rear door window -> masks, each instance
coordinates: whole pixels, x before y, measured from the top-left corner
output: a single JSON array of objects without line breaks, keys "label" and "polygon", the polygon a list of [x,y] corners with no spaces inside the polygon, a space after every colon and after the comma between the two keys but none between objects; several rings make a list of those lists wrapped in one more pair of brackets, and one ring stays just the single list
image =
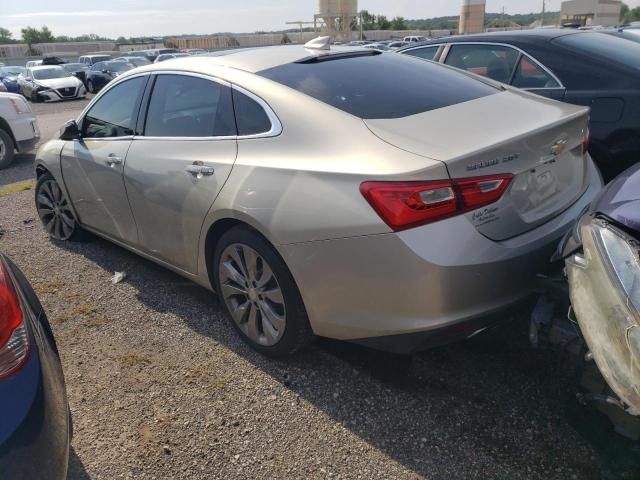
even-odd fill
[{"label": "rear door window", "polygon": [[402,52],[404,54],[421,58],[428,60],[433,60],[440,49],[439,45],[435,46],[431,46],[416,48]]},{"label": "rear door window", "polygon": [[519,52],[511,47],[486,44],[456,44],[451,46],[450,50],[445,61],[445,64],[458,68],[504,83],[510,83],[519,56]]},{"label": "rear door window", "polygon": [[233,100],[237,126],[238,135],[242,136],[257,135],[269,132],[272,128],[272,123],[264,109],[260,104],[240,91],[233,89]]},{"label": "rear door window", "polygon": [[303,63],[290,63],[259,72],[262,76],[287,86],[355,116],[366,119],[383,119],[400,118],[450,106],[494,94],[500,91],[488,84],[440,65],[403,55],[377,53],[345,57],[334,56],[318,60],[311,59]]},{"label": "rear door window", "polygon": [[560,84],[547,72],[543,69],[535,62],[530,58],[525,55],[524,54],[518,64],[512,85],[518,88],[527,89],[554,88],[559,88]]},{"label": "rear door window", "polygon": [[159,75],[156,80],[151,97],[147,113],[144,135],[152,137],[203,137],[236,136],[236,131],[230,87],[223,85],[212,80],[197,77],[182,75]]}]

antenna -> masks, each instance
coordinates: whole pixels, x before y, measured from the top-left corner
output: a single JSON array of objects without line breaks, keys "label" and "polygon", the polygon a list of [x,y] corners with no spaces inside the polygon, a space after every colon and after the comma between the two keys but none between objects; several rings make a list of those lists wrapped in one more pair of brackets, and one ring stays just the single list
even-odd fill
[{"label": "antenna", "polygon": [[326,36],[322,37],[318,37],[310,41],[304,45],[304,48],[318,50],[330,50],[331,38],[332,37]]}]

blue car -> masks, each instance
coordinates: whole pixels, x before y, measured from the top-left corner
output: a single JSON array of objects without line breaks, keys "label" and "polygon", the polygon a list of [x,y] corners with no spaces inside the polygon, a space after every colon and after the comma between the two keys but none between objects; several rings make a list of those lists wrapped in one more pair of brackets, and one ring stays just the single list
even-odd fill
[{"label": "blue car", "polygon": [[17,80],[19,75],[27,71],[24,67],[14,66],[6,66],[0,68],[0,80],[4,85],[9,93],[21,93],[19,85]]},{"label": "blue car", "polygon": [[33,290],[21,272],[7,257],[0,255],[0,479],[41,480],[63,480],[67,478],[68,463],[72,428],[62,369],[54,338],[42,306]]}]

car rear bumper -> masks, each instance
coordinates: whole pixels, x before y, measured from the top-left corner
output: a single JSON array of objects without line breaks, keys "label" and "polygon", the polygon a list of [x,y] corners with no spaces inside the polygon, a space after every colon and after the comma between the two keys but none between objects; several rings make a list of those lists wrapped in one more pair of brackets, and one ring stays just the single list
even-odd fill
[{"label": "car rear bumper", "polygon": [[16,140],[19,151],[25,151],[33,147],[37,143],[40,138],[40,133],[36,117],[31,113],[24,113],[12,119],[10,124],[14,137]]},{"label": "car rear bumper", "polygon": [[412,348],[431,342],[423,340],[447,330],[469,335],[486,326],[486,315],[506,309],[526,299],[535,291],[535,275],[550,268],[550,259],[559,241],[575,220],[602,188],[602,181],[593,167],[590,187],[574,205],[544,225],[517,237],[501,242],[492,241],[480,234],[466,217],[462,216],[403,232],[281,246],[280,250],[298,285],[314,332],[320,336],[371,344],[388,343],[389,338],[371,339],[378,337],[417,335],[417,339],[405,343]]},{"label": "car rear bumper", "polygon": [[45,316],[35,294],[20,272],[7,259],[7,263],[12,271],[28,329],[31,347],[28,359],[18,371],[0,382],[0,478],[15,479],[64,480],[67,476],[70,441],[70,419],[63,374],[56,347]]}]

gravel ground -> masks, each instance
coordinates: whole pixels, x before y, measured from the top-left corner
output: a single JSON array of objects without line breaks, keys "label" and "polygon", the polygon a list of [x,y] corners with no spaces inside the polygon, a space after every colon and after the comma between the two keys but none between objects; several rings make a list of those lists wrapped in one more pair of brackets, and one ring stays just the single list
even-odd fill
[{"label": "gravel ground", "polygon": [[[245,346],[226,322],[214,295],[175,275],[100,239],[84,244],[51,243],[38,223],[31,190],[0,197],[0,221],[6,232],[0,243],[0,250],[11,257],[31,281],[48,313],[59,344],[75,428],[69,479],[210,479],[280,478],[575,479],[599,479],[596,456],[567,423],[563,407],[575,392],[574,371],[562,355],[528,350],[526,321],[513,321],[464,343],[440,348],[406,359],[339,342],[319,341],[306,352],[288,361],[269,361]],[[54,132],[65,115],[81,108],[79,101],[62,113],[53,105],[37,105],[41,130]],[[32,171],[32,156],[23,155],[17,165],[0,173],[0,186],[28,176],[14,171]],[[115,286],[109,281],[115,271],[127,271],[127,280]]]}]

